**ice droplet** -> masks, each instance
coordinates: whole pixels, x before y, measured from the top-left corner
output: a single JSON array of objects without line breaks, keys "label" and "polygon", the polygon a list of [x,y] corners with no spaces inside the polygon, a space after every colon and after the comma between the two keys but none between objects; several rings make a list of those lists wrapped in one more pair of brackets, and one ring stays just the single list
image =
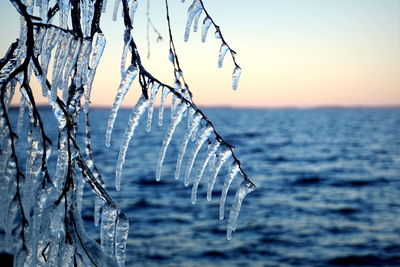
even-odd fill
[{"label": "ice droplet", "polygon": [[232,88],[233,90],[237,90],[238,84],[241,74],[241,68],[239,66],[235,66],[234,71],[233,69],[232,80]]}]

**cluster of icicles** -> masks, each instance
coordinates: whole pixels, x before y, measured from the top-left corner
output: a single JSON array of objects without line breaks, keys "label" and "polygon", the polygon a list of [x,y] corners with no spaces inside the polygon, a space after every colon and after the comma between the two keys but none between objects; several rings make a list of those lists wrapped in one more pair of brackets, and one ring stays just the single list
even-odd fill
[{"label": "cluster of icicles", "polygon": [[[158,126],[163,126],[163,118],[164,108],[168,95],[172,93],[172,98],[178,98],[171,103],[171,118],[158,155],[156,174],[156,180],[160,181],[162,172],[162,168],[168,147],[173,137],[174,132],[184,116],[187,116],[187,122],[186,131],[180,146],[175,172],[175,180],[180,178],[182,164],[190,139],[194,144],[187,161],[187,165],[184,174],[184,185],[187,186],[192,182],[192,192],[191,201],[195,205],[197,194],[197,190],[205,169],[209,164],[211,171],[211,175],[208,180],[207,199],[211,201],[212,191],[220,170],[224,163],[227,162],[232,155],[232,148],[215,136],[214,129],[207,120],[205,120],[201,112],[195,109],[186,98],[180,98],[175,95],[172,88],[165,86],[154,81],[148,81],[149,95],[149,99],[142,95],[139,99],[131,112],[123,140],[121,144],[116,169],[116,174],[115,185],[117,190],[120,190],[122,172],[129,144],[132,138],[142,116],[147,108],[147,120],[146,129],[150,133],[153,117],[154,105],[157,95],[161,96],[158,120]],[[137,68],[131,64],[124,73],[116,96],[108,122],[105,142],[106,146],[110,146],[111,135],[118,110],[122,101],[138,72]],[[236,228],[237,219],[241,203],[246,194],[253,190],[254,186],[249,182],[244,180],[237,191],[229,216],[227,231],[227,238],[231,240],[231,234]],[[230,185],[235,176],[240,172],[240,166],[238,161],[234,157],[224,182],[220,202],[220,219],[224,219],[224,212],[226,196]],[[196,174],[192,176],[192,170],[194,163],[201,148],[205,143],[209,143],[207,149],[202,159]]]},{"label": "cluster of icicles", "polygon": [[[221,68],[223,64],[223,61],[227,52],[229,51],[234,61],[235,65],[232,75],[232,89],[237,90],[238,85],[241,74],[241,68],[236,64],[235,57],[236,53],[232,50],[230,48],[227,43],[223,40],[221,31],[219,27],[214,23],[211,17],[205,11],[203,4],[200,0],[193,0],[192,4],[189,7],[187,13],[187,19],[186,26],[184,34],[184,41],[187,42],[193,25],[193,31],[197,33],[200,18],[203,13],[206,13],[205,17],[202,24],[201,38],[202,42],[206,41],[207,34],[209,29],[211,25],[214,25],[215,29],[214,37],[221,40],[221,44],[219,52],[218,61],[218,67]],[[185,0],[181,1],[185,3]]]},{"label": "cluster of icicles", "polygon": [[[94,17],[94,1],[81,1],[81,27],[84,38],[79,38],[67,29],[71,5],[69,0],[58,0],[59,27],[52,25],[52,20],[47,21],[49,0],[24,0],[28,14],[33,14],[35,3],[38,8],[38,13],[43,22],[34,24],[34,57],[38,59],[39,67],[30,60],[27,73],[21,72],[8,82],[7,78],[27,57],[27,26],[23,15],[21,19],[18,46],[0,71],[0,87],[7,82],[0,112],[0,191],[5,194],[0,200],[0,227],[5,233],[5,243],[9,252],[14,254],[14,266],[124,266],[126,245],[128,236],[129,221],[104,188],[104,183],[94,164],[90,143],[89,107],[92,84],[106,43],[104,35],[99,31],[90,39],[92,21]],[[184,173],[184,186],[192,185],[192,204],[196,202],[197,190],[207,165],[212,170],[208,182],[207,199],[211,201],[212,191],[221,168],[226,162],[231,164],[225,179],[220,200],[220,219],[224,219],[225,201],[229,187],[237,173],[243,174],[240,163],[232,153],[232,147],[226,143],[216,134],[213,126],[192,103],[187,92],[180,92],[148,77],[145,81],[148,98],[142,95],[133,108],[121,147],[116,168],[115,188],[120,189],[122,171],[128,146],[142,115],[147,111],[147,131],[151,130],[155,99],[161,97],[158,125],[162,127],[164,109],[168,95],[172,93],[171,119],[159,153],[155,180],[160,181],[165,156],[175,130],[183,117],[187,116],[187,129],[182,141],[176,165],[175,179],[181,176],[182,165],[189,142],[193,142]],[[58,137],[56,170],[53,176],[48,175],[47,164],[53,146],[39,126],[35,108],[26,89],[21,84],[29,82],[33,73],[42,89],[43,96],[47,97],[58,123]],[[140,75],[138,62],[125,67],[125,63],[130,47],[131,35],[126,30],[121,63],[122,77],[107,125],[106,146],[110,146],[111,134],[119,107],[136,76]],[[27,156],[24,178],[20,175],[17,161],[12,149],[17,141],[5,118],[16,88],[22,93],[17,124],[18,133],[23,130],[26,118],[28,119],[26,148]],[[94,207],[94,221],[96,226],[100,225],[100,245],[90,237],[85,228],[81,213],[84,187],[89,184],[95,194]],[[240,206],[245,196],[254,189],[254,185],[245,178],[238,188],[229,215],[226,238],[230,239],[236,228]],[[82,97],[86,98],[83,107],[86,118],[85,155],[81,152],[75,140]],[[188,11],[188,23],[197,25],[200,1],[194,0]],[[206,143],[208,146],[196,174],[192,174],[194,163],[201,149]],[[237,89],[241,69],[236,65],[233,77],[233,89]],[[132,20],[138,4],[138,0],[128,0]],[[212,19],[206,17],[203,27],[203,42]],[[223,43],[219,59],[219,66],[229,48]],[[116,0],[112,19],[116,19],[121,0]],[[74,184],[66,191],[66,185],[71,178]],[[21,220],[22,210],[27,222]],[[105,12],[106,0],[101,11]],[[185,41],[189,37],[185,31]],[[18,10],[18,5],[12,1]]]}]

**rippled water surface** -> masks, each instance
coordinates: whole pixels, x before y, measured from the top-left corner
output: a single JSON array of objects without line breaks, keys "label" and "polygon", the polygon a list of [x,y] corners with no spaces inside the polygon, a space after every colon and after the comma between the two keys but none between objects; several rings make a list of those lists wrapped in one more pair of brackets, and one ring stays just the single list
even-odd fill
[{"label": "rippled water surface", "polygon": [[[122,110],[118,117],[110,149],[104,146],[105,126],[110,110],[92,109],[92,128],[94,156],[112,194],[129,217],[130,225],[127,259],[127,266],[342,266],[362,265],[367,266],[400,266],[400,109],[270,109],[260,110],[215,108],[204,110],[221,134],[236,147],[236,151],[245,169],[257,186],[257,190],[248,195],[243,204],[239,219],[238,228],[230,242],[226,240],[226,220],[219,221],[218,212],[221,183],[228,168],[221,169],[213,200],[209,203],[205,198],[205,186],[200,186],[197,205],[190,204],[191,188],[185,188],[181,178],[178,182],[173,178],[180,138],[183,134],[183,122],[168,150],[161,181],[155,182],[155,170],[156,160],[166,128],[155,126],[150,134],[145,131],[145,118],[141,123],[130,145],[123,173],[121,191],[114,191],[114,172],[121,139],[124,133],[130,110]],[[88,189],[85,196],[89,197],[83,212],[85,220],[92,234],[97,234],[98,229],[93,226],[93,205],[92,194]],[[240,180],[237,175],[228,196],[226,215]],[[42,110],[43,116],[52,120],[52,113]],[[54,137],[54,129],[48,129]]]}]

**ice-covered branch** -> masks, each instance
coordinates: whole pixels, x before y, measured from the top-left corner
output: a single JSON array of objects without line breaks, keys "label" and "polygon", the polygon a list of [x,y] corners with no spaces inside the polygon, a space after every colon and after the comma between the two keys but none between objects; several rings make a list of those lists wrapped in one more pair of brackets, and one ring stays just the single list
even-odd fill
[{"label": "ice-covered branch", "polygon": [[[20,33],[19,38],[0,61],[0,177],[0,189],[5,195],[0,201],[0,209],[5,211],[0,219],[0,227],[4,229],[6,242],[14,256],[15,266],[70,266],[124,266],[129,221],[105,188],[103,179],[94,161],[91,141],[90,114],[89,108],[92,84],[105,46],[105,37],[100,27],[101,16],[106,8],[106,0],[60,0],[51,8],[48,1],[10,0],[20,15]],[[122,171],[129,143],[134,135],[135,129],[147,107],[147,131],[151,130],[155,99],[161,94],[161,106],[159,110],[159,125],[163,120],[164,107],[168,95],[172,95],[172,116],[160,150],[155,179],[161,179],[162,166],[170,143],[183,116],[188,116],[187,129],[180,148],[174,177],[179,178],[189,141],[196,140],[194,148],[188,153],[190,158],[185,170],[184,185],[189,186],[192,167],[203,145],[208,143],[208,149],[192,186],[192,198],[196,197],[198,184],[208,163],[214,167],[209,181],[208,200],[221,167],[232,156],[232,167],[225,181],[221,198],[220,211],[223,215],[225,199],[230,184],[237,173],[241,173],[248,188],[254,188],[235,153],[232,145],[225,141],[217,131],[214,125],[194,103],[180,65],[173,38],[167,1],[165,0],[169,35],[170,60],[174,65],[175,85],[169,85],[156,78],[144,67],[134,39],[131,34],[133,17],[138,5],[138,0],[116,0],[114,8],[115,19],[121,2],[124,25],[124,47],[121,59],[121,80],[107,127],[106,146],[110,145],[112,129],[121,103],[137,76],[142,93],[140,99],[133,109],[120,150],[116,173],[116,188],[120,188]],[[43,120],[38,109],[31,84],[31,76],[37,79],[43,94],[47,99],[57,122],[54,127],[58,136],[55,172],[51,173],[48,169],[49,160],[53,145],[46,133]],[[97,226],[101,216],[100,237],[100,246],[86,232],[81,213],[85,183],[91,187],[95,204],[94,220]],[[26,140],[27,152],[25,171],[21,166],[17,149],[20,142],[11,122],[9,109],[16,90],[22,93],[17,125],[18,133],[22,133],[24,122],[28,117]],[[236,228],[236,222],[243,196],[251,190],[240,186],[228,223],[228,234]],[[202,1],[196,0],[190,23],[196,32],[200,15],[205,11]],[[216,27],[225,46],[221,47],[220,59],[221,65],[225,54],[230,51],[235,64],[234,53],[226,43],[217,25],[209,17],[203,32],[212,24]],[[85,113],[85,140],[82,145],[77,141],[80,111]],[[130,61],[126,69],[126,63],[130,52]],[[217,155],[218,159],[214,164],[210,163]],[[148,16],[148,27],[153,26]],[[81,104],[83,96],[85,101],[82,109]]]}]

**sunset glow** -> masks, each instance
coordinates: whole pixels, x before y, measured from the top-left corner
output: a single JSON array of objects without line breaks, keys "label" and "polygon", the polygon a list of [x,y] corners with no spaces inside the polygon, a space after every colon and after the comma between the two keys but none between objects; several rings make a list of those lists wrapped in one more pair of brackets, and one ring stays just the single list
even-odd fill
[{"label": "sunset glow", "polygon": [[[231,58],[227,55],[222,68],[217,69],[217,58],[220,43],[213,37],[213,28],[209,33],[205,45],[200,40],[200,33],[191,34],[188,44],[182,41],[188,3],[182,4],[178,1],[171,1],[173,30],[178,53],[185,76],[194,95],[194,100],[197,105],[252,107],[304,107],[327,106],[400,106],[400,2],[396,0],[376,1],[372,0],[306,1],[250,1],[204,1],[220,26],[227,41],[237,53],[237,59],[243,70],[238,91],[231,91],[231,78],[233,66]],[[121,55],[123,27],[121,17],[114,23],[109,12],[102,28],[107,40],[106,50],[98,69],[91,100],[93,106],[111,106],[120,80],[119,65]],[[168,61],[168,48],[167,31],[163,1],[151,1],[151,19],[165,39],[161,42],[155,42],[156,36],[151,32],[151,58],[147,59],[145,4],[140,3],[135,23],[136,27],[134,31],[144,65],[159,79],[172,85],[173,79],[172,67]],[[1,23],[10,27],[1,29],[0,54],[4,55],[10,43],[18,37],[19,18],[16,11],[8,1],[0,3]],[[124,102],[124,106],[129,107],[133,106],[140,92],[137,80],[132,91]],[[35,95],[40,96],[39,86],[35,85]],[[38,104],[46,104],[47,100],[41,97]],[[14,97],[13,103],[17,104],[20,97]]]}]

